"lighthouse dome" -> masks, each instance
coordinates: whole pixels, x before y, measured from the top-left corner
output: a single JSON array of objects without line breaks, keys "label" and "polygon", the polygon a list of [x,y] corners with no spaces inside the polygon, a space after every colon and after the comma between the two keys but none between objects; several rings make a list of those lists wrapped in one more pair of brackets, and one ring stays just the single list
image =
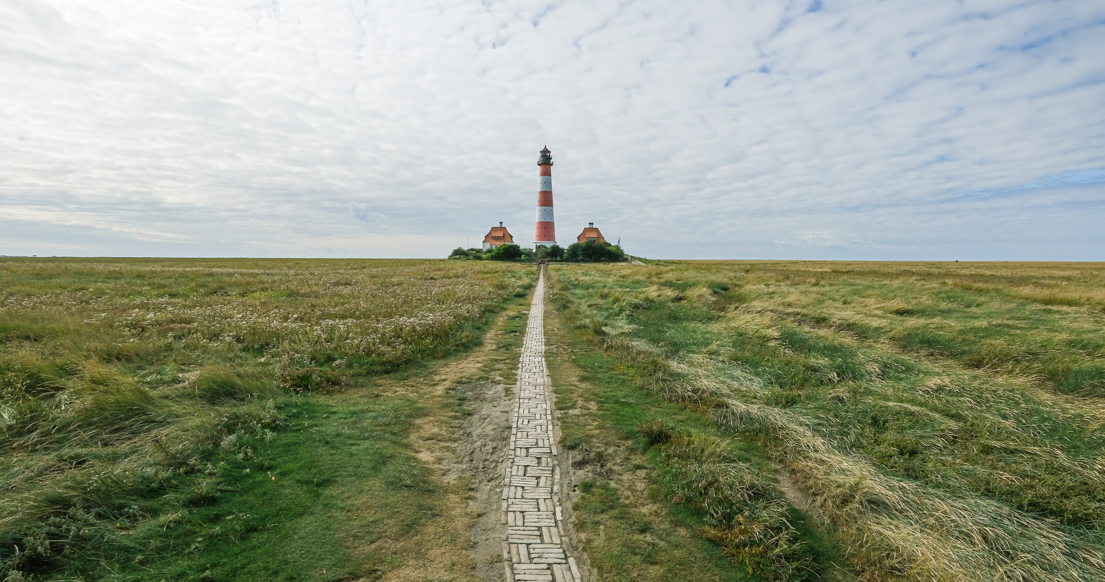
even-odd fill
[{"label": "lighthouse dome", "polygon": [[552,165],[553,163],[551,158],[551,154],[546,145],[540,152],[539,160],[538,161],[538,165]]}]

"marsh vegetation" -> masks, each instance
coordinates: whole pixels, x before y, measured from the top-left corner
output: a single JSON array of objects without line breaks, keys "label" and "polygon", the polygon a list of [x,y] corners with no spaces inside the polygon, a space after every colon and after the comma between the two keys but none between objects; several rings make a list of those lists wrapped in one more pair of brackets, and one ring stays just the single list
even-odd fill
[{"label": "marsh vegetation", "polygon": [[[577,352],[574,359],[595,388],[594,405],[657,467],[652,477],[672,513],[691,511],[698,536],[713,543],[724,556],[746,568],[747,579],[993,580],[1040,581],[1100,580],[1105,571],[1105,264],[754,262],[695,262],[640,266],[559,266],[552,271],[552,300],[578,338],[599,352]],[[630,524],[642,515],[609,513],[602,500],[628,495],[616,481],[598,477],[582,495],[577,520],[585,525],[601,512],[610,523],[589,550],[594,567],[620,580],[618,561],[651,536]],[[566,423],[567,446],[603,448]],[[636,391],[680,405],[677,413],[626,390],[625,381]]]},{"label": "marsh vegetation", "polygon": [[[547,271],[551,309],[550,366],[572,469],[584,475],[573,517],[592,565],[602,580],[1100,580],[1105,572],[1105,267],[1098,264],[986,264],[772,262],[672,262],[649,265],[555,265]],[[534,281],[534,267],[502,261],[0,260],[0,575],[9,580],[334,580],[396,576],[425,556],[426,524],[438,524],[434,555],[459,579],[473,575],[460,557],[467,534],[439,526],[462,527],[465,488],[438,479],[414,442],[465,415],[463,390],[427,386],[420,376],[427,363],[466,351],[481,341],[493,313],[511,306],[491,347],[507,384],[524,320],[524,297]]]},{"label": "marsh vegetation", "polygon": [[388,373],[415,374],[423,362],[456,353],[479,343],[492,313],[524,295],[533,282],[533,268],[501,263],[457,264],[440,261],[332,261],[3,259],[0,263],[0,576],[6,579],[331,580],[380,574],[396,567],[396,557],[376,542],[392,543],[439,512],[440,487],[413,452],[408,436],[417,420],[441,403],[412,392],[382,394],[372,380]]}]

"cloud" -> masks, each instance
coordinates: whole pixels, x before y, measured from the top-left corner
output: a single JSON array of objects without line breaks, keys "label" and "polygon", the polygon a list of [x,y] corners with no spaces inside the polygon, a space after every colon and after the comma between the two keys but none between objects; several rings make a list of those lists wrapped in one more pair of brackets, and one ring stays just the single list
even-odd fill
[{"label": "cloud", "polygon": [[826,234],[808,234],[797,237],[797,240],[773,240],[772,244],[783,246],[805,246],[828,247],[851,247],[856,246],[865,247],[873,245],[869,241],[855,240],[842,240],[834,236]]},{"label": "cloud", "polygon": [[1,91],[0,216],[19,237],[0,237],[9,248],[31,249],[63,244],[67,254],[136,254],[155,242],[166,254],[440,256],[502,220],[515,233],[530,233],[536,199],[536,151],[546,143],[553,152],[558,235],[565,241],[590,221],[639,255],[664,257],[925,258],[960,248],[991,257],[1101,258],[1104,187],[1100,152],[1105,150],[1105,63],[1098,55],[1105,28],[1105,6],[1089,0],[896,3],[661,2],[458,2],[347,3],[334,0],[148,2],[11,0],[0,6],[0,78],[20,80]]},{"label": "cloud", "polygon": [[349,212],[355,219],[366,222],[374,222],[385,219],[385,216],[377,212],[372,211],[370,205],[365,203],[349,202],[348,207]]}]

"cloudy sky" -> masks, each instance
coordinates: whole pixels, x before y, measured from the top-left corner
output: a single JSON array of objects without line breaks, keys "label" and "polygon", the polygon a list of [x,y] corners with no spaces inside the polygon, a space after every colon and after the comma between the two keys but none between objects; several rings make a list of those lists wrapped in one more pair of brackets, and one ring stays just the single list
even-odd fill
[{"label": "cloudy sky", "polygon": [[532,244],[540,148],[552,150],[557,240],[570,244],[589,221],[632,253],[665,258],[752,258],[1105,260],[1105,3],[1100,0],[891,1],[399,0],[0,0],[0,255],[444,257],[456,246],[478,246],[490,227],[502,220],[522,245]]}]

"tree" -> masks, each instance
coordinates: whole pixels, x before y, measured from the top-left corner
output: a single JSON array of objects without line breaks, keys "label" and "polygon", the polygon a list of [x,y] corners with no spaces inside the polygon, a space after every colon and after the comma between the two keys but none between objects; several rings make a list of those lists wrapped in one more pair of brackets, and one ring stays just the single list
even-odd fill
[{"label": "tree", "polygon": [[625,256],[622,250],[618,247],[605,242],[601,243],[594,240],[589,240],[583,243],[575,243],[569,246],[566,252],[566,259],[570,261],[582,262],[625,261]]},{"label": "tree", "polygon": [[564,249],[558,245],[553,245],[546,248],[546,255],[549,259],[554,260],[559,260],[563,258],[565,253]]},{"label": "tree", "polygon": [[452,251],[448,258],[458,260],[483,260],[488,253],[479,248],[473,248],[465,249],[458,247]]},{"label": "tree", "polygon": [[518,245],[512,244],[504,244],[494,248],[487,257],[493,260],[508,261],[513,261],[522,257],[522,249]]}]

